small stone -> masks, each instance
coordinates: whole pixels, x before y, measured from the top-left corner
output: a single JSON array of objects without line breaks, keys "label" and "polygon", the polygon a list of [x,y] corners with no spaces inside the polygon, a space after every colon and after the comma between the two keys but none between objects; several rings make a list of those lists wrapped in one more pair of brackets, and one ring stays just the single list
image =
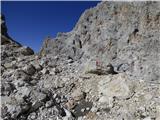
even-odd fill
[{"label": "small stone", "polygon": [[84,92],[83,92],[79,89],[77,89],[74,91],[73,92],[71,95],[74,100],[77,101],[84,99],[85,95],[84,96]]},{"label": "small stone", "polygon": [[53,105],[53,101],[47,101],[45,105],[47,108],[51,107]]},{"label": "small stone", "polygon": [[34,85],[37,84],[38,81],[36,80],[32,80],[31,82],[30,80],[30,84]]},{"label": "small stone", "polygon": [[20,80],[16,80],[15,79],[14,84],[16,87],[21,87],[25,85],[24,81]]},{"label": "small stone", "polygon": [[36,110],[44,104],[40,101],[36,101],[32,103],[32,107],[30,111],[31,111],[31,112]]},{"label": "small stone", "polygon": [[18,105],[8,105],[7,108],[8,108],[8,112],[11,114],[11,118],[16,119],[17,117],[21,112],[21,107]]},{"label": "small stone", "polygon": [[[102,103],[107,103],[108,104],[108,108],[109,106],[111,108],[113,105],[113,97],[110,97],[102,96],[99,100],[98,102],[104,104]],[[104,107],[106,106],[101,106]]]},{"label": "small stone", "polygon": [[124,72],[128,70],[129,69],[129,65],[127,63],[123,63],[119,65],[117,69],[119,73],[120,72]]},{"label": "small stone", "polygon": [[26,75],[25,71],[21,70],[16,70],[14,74],[13,73],[14,79],[24,81],[30,81],[31,79],[31,78],[27,73]]},{"label": "small stone", "polygon": [[14,84],[10,83],[3,83],[2,86],[1,90],[2,88],[2,93],[6,95],[8,95],[12,92],[13,92],[15,88]]},{"label": "small stone", "polygon": [[156,107],[156,119],[159,120],[160,120],[160,106],[158,104]]},{"label": "small stone", "polygon": [[36,94],[36,98],[40,101],[44,101],[46,98],[47,97],[46,94],[45,94],[41,92],[37,92]]},{"label": "small stone", "polygon": [[151,117],[147,117],[142,120],[151,120]]},{"label": "small stone", "polygon": [[71,99],[71,100],[68,101],[65,105],[66,108],[70,110],[74,108],[76,104],[75,105],[75,101]]},{"label": "small stone", "polygon": [[12,68],[12,64],[10,63],[5,63],[4,66],[6,68]]},{"label": "small stone", "polygon": [[[23,86],[24,87],[20,87],[18,90],[18,91],[17,95],[19,95],[20,98],[21,95],[22,98],[27,97],[30,95],[31,89],[27,87]],[[17,97],[18,97],[18,96],[17,96]]]},{"label": "small stone", "polygon": [[58,95],[56,94],[54,94],[53,96],[54,100]]},{"label": "small stone", "polygon": [[91,110],[91,112],[97,112],[98,110],[98,108],[94,107],[92,107]]},{"label": "small stone", "polygon": [[59,72],[61,71],[57,68],[55,68],[55,72],[54,70],[55,74],[61,73]]},{"label": "small stone", "polygon": [[57,60],[60,58],[57,56],[55,56],[54,59]]},{"label": "small stone", "polygon": [[81,116],[77,118],[79,119],[77,120],[84,120],[82,116]]},{"label": "small stone", "polygon": [[87,112],[90,108],[88,107],[86,108]]},{"label": "small stone", "polygon": [[36,113],[34,112],[30,114],[30,118],[33,120],[36,119]]},{"label": "small stone", "polygon": [[30,106],[26,104],[23,104],[22,102],[21,109],[22,109],[21,112],[25,112],[29,110],[30,108]]},{"label": "small stone", "polygon": [[56,103],[60,103],[62,101],[58,98],[54,99],[56,100]]},{"label": "small stone", "polygon": [[43,66],[47,63],[46,62],[45,60],[41,60],[40,63],[41,66]]},{"label": "small stone", "polygon": [[43,74],[49,74],[49,69],[48,71],[45,67],[41,72]]},{"label": "small stone", "polygon": [[55,68],[54,68],[50,70],[49,73],[49,74],[54,75],[55,75]]},{"label": "small stone", "polygon": [[23,61],[23,58],[22,57],[18,57],[17,60],[17,62],[19,62]]},{"label": "small stone", "polygon": [[36,71],[35,67],[31,64],[30,65],[26,65],[24,68],[24,70],[27,74],[32,75],[36,72]]},{"label": "small stone", "polygon": [[81,112],[84,112],[85,110],[85,108],[81,109]]},{"label": "small stone", "polygon": [[42,66],[41,65],[37,63],[38,64],[35,64],[33,65],[37,71],[38,71],[42,70]]},{"label": "small stone", "polygon": [[102,113],[98,112],[95,114],[99,115]]},{"label": "small stone", "polygon": [[72,113],[68,110],[64,108],[63,108],[65,112],[66,116],[62,118],[64,119],[62,120],[72,120],[73,118]]},{"label": "small stone", "polygon": [[72,63],[75,62],[71,59],[67,60],[68,63]]}]

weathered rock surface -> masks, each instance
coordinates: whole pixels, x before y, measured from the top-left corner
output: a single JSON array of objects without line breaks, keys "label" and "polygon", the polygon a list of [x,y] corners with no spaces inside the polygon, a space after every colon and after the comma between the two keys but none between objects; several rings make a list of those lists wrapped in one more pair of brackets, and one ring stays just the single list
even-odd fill
[{"label": "weathered rock surface", "polygon": [[95,7],[87,10],[83,13],[75,27],[71,32],[65,33],[59,33],[55,39],[48,37],[44,42],[41,51],[37,55],[28,47],[24,47],[12,39],[8,34],[4,16],[1,16],[1,73],[1,107],[2,113],[1,118],[5,120],[107,120],[160,120],[160,48],[160,2],[101,2]]}]

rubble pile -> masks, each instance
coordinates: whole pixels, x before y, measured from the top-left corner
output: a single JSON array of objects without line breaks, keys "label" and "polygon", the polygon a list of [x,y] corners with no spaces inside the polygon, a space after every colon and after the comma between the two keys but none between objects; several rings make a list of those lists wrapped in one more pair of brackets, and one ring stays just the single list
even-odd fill
[{"label": "rubble pile", "polygon": [[103,1],[96,6],[85,11],[80,18],[73,30],[67,33],[58,33],[57,38],[48,38],[45,40],[39,53],[35,54],[31,48],[22,45],[11,38],[8,34],[4,15],[1,15],[1,93],[1,112],[2,110],[1,118],[5,120],[160,120],[160,2],[149,1],[137,2],[123,2]]}]

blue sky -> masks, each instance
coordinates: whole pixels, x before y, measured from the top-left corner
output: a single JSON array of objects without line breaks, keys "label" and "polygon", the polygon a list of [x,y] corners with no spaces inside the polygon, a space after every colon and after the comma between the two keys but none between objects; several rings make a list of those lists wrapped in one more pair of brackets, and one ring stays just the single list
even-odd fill
[{"label": "blue sky", "polygon": [[87,9],[91,7],[93,7],[97,5],[98,1],[70,1],[65,1],[61,2],[55,1],[45,2],[47,1],[35,2],[31,1],[23,2],[25,1],[11,2],[3,1],[1,4],[1,10],[2,12],[5,16],[9,34],[13,39],[17,41],[23,45],[31,47],[35,52],[38,52],[41,46],[44,39],[48,36],[55,37],[58,32],[68,32],[72,30],[82,13]]}]

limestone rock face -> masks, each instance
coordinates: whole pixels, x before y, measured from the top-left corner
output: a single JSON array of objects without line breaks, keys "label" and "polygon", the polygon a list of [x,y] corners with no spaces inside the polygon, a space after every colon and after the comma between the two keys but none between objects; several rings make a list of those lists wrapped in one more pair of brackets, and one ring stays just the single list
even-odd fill
[{"label": "limestone rock face", "polygon": [[[52,38],[45,40],[43,45],[42,50],[48,54],[54,55],[58,53],[58,54],[71,57],[89,65],[94,61],[94,65],[98,60],[103,66],[110,63],[112,63],[115,67],[118,72],[126,72],[131,75],[135,77],[139,77],[148,81],[158,81],[160,72],[160,66],[158,61],[160,61],[160,48],[159,50],[160,43],[159,34],[160,26],[160,19],[159,15],[160,11],[160,6],[159,2],[116,2],[106,1],[97,5],[97,7],[86,10],[81,16],[78,22],[75,27],[71,32],[58,34],[56,38],[52,39]],[[82,64],[83,70],[87,65]]]},{"label": "limestone rock face", "polygon": [[1,73],[1,95],[2,101],[1,109],[2,113],[1,118],[5,120],[159,120],[160,118],[160,44],[160,2],[144,2],[122,2],[104,1],[99,3],[96,7],[86,10],[81,16],[73,30],[67,33],[58,33],[56,38],[47,37],[42,46],[39,54],[34,54],[34,52],[31,48],[23,46],[11,38],[8,34],[4,15],[1,16]]}]

